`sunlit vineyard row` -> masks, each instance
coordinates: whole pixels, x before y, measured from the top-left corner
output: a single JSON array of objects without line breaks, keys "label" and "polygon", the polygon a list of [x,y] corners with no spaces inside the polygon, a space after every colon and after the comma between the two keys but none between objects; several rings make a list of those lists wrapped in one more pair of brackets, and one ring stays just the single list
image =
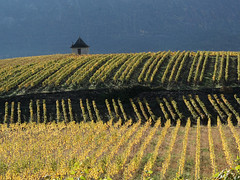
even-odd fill
[{"label": "sunlit vineyard row", "polygon": [[200,116],[197,121],[197,125],[193,126],[189,117],[185,126],[180,126],[181,120],[177,119],[176,127],[171,127],[171,119],[168,120],[163,123],[161,118],[156,119],[154,124],[150,118],[142,124],[143,120],[139,120],[134,123],[131,119],[127,119],[124,124],[122,119],[115,121],[111,120],[106,123],[102,121],[95,122],[93,121],[77,123],[73,122],[68,123],[60,122],[61,123],[35,124],[35,117],[31,123],[0,124],[0,179],[64,179],[68,178],[93,179],[107,178],[118,179],[147,179],[151,178],[158,179],[173,179],[178,176],[182,175],[187,179],[194,177],[196,178],[211,177],[216,171],[234,166],[234,159],[240,152],[240,143],[238,127],[232,125],[231,117],[227,118],[228,124],[224,126],[218,117],[217,126],[211,126],[211,118],[208,118],[208,126],[201,126]]},{"label": "sunlit vineyard row", "polygon": [[68,55],[55,55],[32,57],[9,59],[1,60],[0,65],[0,91],[2,94],[20,94],[28,92],[58,91],[100,88],[106,88],[129,87],[139,85],[149,87],[161,87],[167,89],[191,89],[203,87],[208,88],[227,86],[235,86],[239,85],[240,77],[240,53],[236,52],[216,52],[206,51],[191,52],[187,51],[179,52],[164,51],[162,52],[132,53],[118,54],[107,54],[85,55],[80,56],[67,54]]},{"label": "sunlit vineyard row", "polygon": [[16,101],[8,101],[0,103],[0,123],[5,123],[9,124],[13,123],[36,122],[36,123],[61,122],[66,122],[64,123],[73,122],[102,121],[106,122],[110,120],[116,121],[120,118],[125,122],[130,118],[134,121],[142,120],[143,122],[147,121],[151,118],[154,123],[159,117],[164,122],[171,119],[171,124],[176,125],[178,120],[181,120],[182,124],[186,124],[189,117],[191,118],[191,123],[196,124],[198,119],[201,119],[202,124],[207,125],[209,118],[212,118],[212,123],[217,125],[217,117],[219,117],[221,122],[226,123],[228,117],[232,117],[233,125],[240,124],[240,95],[234,94],[203,94],[199,95],[193,94],[175,96],[166,96],[138,97],[126,99],[107,99],[103,100],[95,99],[84,99],[80,98],[70,99],[72,98],[64,99],[43,99]]}]

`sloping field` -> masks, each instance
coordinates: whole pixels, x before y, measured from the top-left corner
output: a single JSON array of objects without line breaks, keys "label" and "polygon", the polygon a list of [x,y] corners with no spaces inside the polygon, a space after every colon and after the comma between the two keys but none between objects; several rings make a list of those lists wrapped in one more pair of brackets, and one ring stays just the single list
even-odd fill
[{"label": "sloping field", "polygon": [[82,122],[78,124],[72,123],[64,123],[38,124],[34,123],[22,124],[1,125],[0,140],[0,148],[1,152],[0,161],[0,179],[64,179],[72,177],[84,179],[111,179],[117,180],[128,179],[149,179],[150,177],[157,180],[162,179],[173,179],[183,174],[184,179],[199,179],[205,177],[210,177],[219,170],[229,167],[233,167],[234,160],[240,151],[239,128],[233,126],[230,118],[228,125],[223,125],[218,119],[218,126],[211,126],[211,118],[208,122],[208,126],[200,126],[200,119],[198,119],[197,126],[191,126],[191,121],[188,120],[186,126],[180,126],[180,120],[178,120],[175,127],[171,127],[170,119],[162,125],[161,119],[158,119],[152,127],[150,120],[141,125],[141,120],[133,124],[131,120],[129,120],[123,124],[121,120],[115,122],[111,121],[104,123],[100,121],[96,123],[92,122]]},{"label": "sloping field", "polygon": [[208,88],[213,88],[238,87],[240,79],[240,54],[236,52],[183,52],[169,52],[118,54],[88,55],[83,56],[69,55],[56,55],[8,59],[0,61],[0,91],[1,95],[11,95],[47,92],[57,92],[88,89],[119,89],[137,86],[148,87],[152,89],[162,89],[169,90],[173,89],[184,90],[188,89],[193,90]]},{"label": "sloping field", "polygon": [[215,173],[225,168],[235,167],[234,161],[240,153],[240,136],[239,132],[240,116],[240,53],[236,52],[169,52],[118,54],[88,55],[81,56],[73,55],[54,55],[0,60],[0,179],[56,179],[60,180],[73,179],[101,179],[105,180],[138,179],[173,179],[182,176],[188,179],[198,179],[209,178]]}]

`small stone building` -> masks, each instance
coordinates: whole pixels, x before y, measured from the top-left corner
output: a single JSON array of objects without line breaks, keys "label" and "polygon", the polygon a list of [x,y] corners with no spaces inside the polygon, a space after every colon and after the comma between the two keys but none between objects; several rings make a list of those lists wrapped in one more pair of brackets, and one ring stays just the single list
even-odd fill
[{"label": "small stone building", "polygon": [[75,44],[72,44],[71,49],[72,49],[72,53],[81,55],[82,54],[89,54],[89,46],[79,37],[77,41],[76,40]]}]

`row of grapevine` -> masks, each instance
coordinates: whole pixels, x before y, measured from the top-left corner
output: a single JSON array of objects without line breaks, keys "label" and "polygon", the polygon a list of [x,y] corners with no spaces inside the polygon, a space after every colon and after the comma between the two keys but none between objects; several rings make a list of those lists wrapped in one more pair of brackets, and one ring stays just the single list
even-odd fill
[{"label": "row of grapevine", "polygon": [[170,104],[165,97],[164,99],[163,97],[163,100],[165,104],[165,105],[167,108],[170,114],[172,119],[175,120],[176,120],[177,115],[175,114],[173,109]]},{"label": "row of grapevine", "polygon": [[186,155],[188,140],[189,132],[191,125],[191,121],[189,117],[185,128],[185,132],[184,139],[182,145],[183,143],[183,148],[179,162],[179,165],[178,176],[182,176],[184,172],[184,168],[185,164]]},{"label": "row of grapevine", "polygon": [[140,164],[142,159],[144,155],[144,153],[146,149],[152,140],[158,129],[161,125],[161,121],[159,118],[155,124],[153,128],[149,133],[142,143],[140,147],[138,152],[136,153],[134,158],[132,158],[128,165],[125,169],[123,173],[123,175],[126,179],[130,178],[131,179],[134,175],[139,168],[140,170]]},{"label": "row of grapevine", "polygon": [[145,63],[143,68],[138,78],[138,82],[142,82],[144,75],[147,70],[152,63],[158,56],[162,54],[162,52],[157,52],[159,53],[155,53],[151,56],[152,57],[148,59],[146,63]]},{"label": "row of grapevine", "polygon": [[[0,75],[0,84],[3,85],[3,83],[6,83],[6,81],[10,81],[14,78],[16,78],[21,75],[23,74],[23,72],[31,70],[32,73],[37,72],[35,68],[41,65],[45,64],[52,63],[52,56],[45,56],[41,57],[36,57],[29,59],[31,58],[18,58],[15,60],[9,62],[8,60],[7,63],[1,66]],[[61,59],[62,56],[55,56],[56,59]],[[3,62],[2,60],[1,62]]]},{"label": "row of grapevine", "polygon": [[221,124],[220,119],[218,116],[217,121],[217,123],[221,139],[222,143],[223,149],[227,163],[230,167],[233,167],[233,162],[231,153],[229,149],[228,144],[226,139],[225,134],[222,128],[222,122]]},{"label": "row of grapevine", "polygon": [[170,116],[166,109],[164,105],[160,100],[158,97],[157,99],[156,99],[163,114],[166,120],[171,118],[170,117]]},{"label": "row of grapevine", "polygon": [[216,101],[221,108],[225,113],[227,116],[231,116],[229,115],[231,114],[229,110],[225,105],[224,103],[220,101],[220,100],[216,94],[213,95]]},{"label": "row of grapevine", "polygon": [[189,52],[190,51],[186,52],[181,62],[176,75],[175,78],[175,82],[178,82],[178,80],[180,76],[182,70],[184,66],[184,64],[186,60],[189,56]]},{"label": "row of grapevine", "polygon": [[134,135],[134,133],[138,133],[137,132],[140,127],[140,120],[139,122],[134,124],[124,135],[114,146],[107,159],[106,165],[107,171],[106,169],[108,175],[109,174],[117,174],[118,172],[118,168],[116,163],[114,163],[114,158],[117,153],[122,146],[127,145],[127,142],[130,137]]},{"label": "row of grapevine", "polygon": [[164,128],[162,129],[160,137],[158,139],[157,143],[155,147],[152,155],[148,160],[145,165],[142,174],[143,177],[147,178],[151,175],[152,169],[155,163],[155,162],[157,159],[159,153],[159,149],[162,144],[167,133],[169,128],[170,128],[171,123],[169,119],[166,123]]},{"label": "row of grapevine", "polygon": [[199,75],[200,66],[202,62],[204,55],[203,53],[200,53],[200,58],[199,56],[198,63],[197,64],[195,73],[194,78],[194,83],[197,83],[198,73]]},{"label": "row of grapevine", "polygon": [[[147,81],[147,77],[148,77],[150,76],[150,72],[152,71],[150,79],[150,80],[148,81],[153,82],[154,78],[160,67],[167,57],[169,56],[170,52],[171,51],[169,51],[165,53],[159,61],[158,59],[155,66],[151,67],[153,66],[150,66],[145,78],[144,79],[145,83]],[[154,67],[154,69],[152,72],[153,67]]]},{"label": "row of grapevine", "polygon": [[200,122],[200,118],[198,118],[197,121],[197,131],[196,135],[197,133],[196,140],[196,145],[195,160],[195,179],[199,179],[200,177],[200,155],[201,149],[200,145],[201,141],[201,129]]},{"label": "row of grapevine", "polygon": [[225,119],[225,114],[223,113],[218,105],[218,103],[214,100],[210,94],[208,95],[208,99],[214,108],[217,112],[219,116],[223,119]]},{"label": "row of grapevine", "polygon": [[[139,54],[135,54],[133,55],[125,61],[115,74],[113,77],[113,80],[116,82],[119,78],[120,80],[121,76],[124,76],[127,71],[125,71],[125,69],[129,66],[127,65],[132,64],[132,62],[136,61],[138,57],[139,57],[143,54],[140,53]],[[124,71],[126,72],[124,73],[123,73]]]},{"label": "row of grapevine", "polygon": [[194,108],[191,104],[184,95],[183,98],[183,100],[186,106],[191,113],[191,114],[195,120],[196,119],[198,118],[198,115],[194,109]]},{"label": "row of grapevine", "polygon": [[205,57],[202,69],[200,76],[199,81],[202,82],[204,74],[206,67],[209,55],[209,52],[207,52]]},{"label": "row of grapevine", "polygon": [[236,143],[238,148],[238,152],[240,153],[240,140],[239,135],[232,123],[232,120],[230,115],[227,120],[228,122],[228,127],[230,128],[234,138],[235,138]]},{"label": "row of grapevine", "polygon": [[212,175],[215,175],[217,169],[216,164],[216,160],[214,147],[212,134],[211,125],[211,120],[209,117],[208,122],[208,138],[209,146],[210,156],[212,171]]},{"label": "row of grapevine", "polygon": [[[144,78],[144,82],[148,82],[149,77],[152,78],[154,76],[155,76],[153,72],[157,71],[156,72],[158,71],[154,69],[158,68],[161,65],[165,59],[169,54],[171,52],[167,51],[169,52],[163,52],[157,55],[155,59],[151,62],[151,65],[150,63],[148,67],[145,67],[149,69],[146,69],[145,77]],[[151,75],[153,76],[150,77],[150,75]]]},{"label": "row of grapevine", "polygon": [[219,55],[219,53],[217,53],[215,61],[214,70],[212,78],[212,79],[215,83],[216,80],[218,67]]},{"label": "row of grapevine", "polygon": [[[125,124],[129,124],[126,127],[124,123],[124,125],[126,130],[125,131],[123,135],[120,139],[120,140],[113,144],[113,146],[107,159],[106,158],[106,162],[105,166],[101,167],[101,166],[98,165],[93,167],[94,170],[93,171],[92,176],[95,175],[93,176],[99,177],[102,172],[107,171],[109,175],[110,172],[116,172],[117,174],[117,169],[112,167],[112,161],[119,150],[121,146],[123,146],[127,141],[136,131],[140,125],[140,123],[137,123],[132,126],[132,127],[127,130],[126,128],[130,125],[131,125],[131,121],[129,121],[129,122]],[[98,168],[100,167],[100,169]]]},{"label": "row of grapevine", "polygon": [[[41,63],[39,62],[31,64],[27,66],[24,66],[23,69],[19,70],[17,73],[10,76],[6,79],[2,81],[0,90],[3,91],[8,91],[18,86],[18,88],[22,88],[23,86],[23,82],[29,78],[30,78],[37,73],[42,70],[47,66],[51,66],[52,62],[50,61],[44,61]],[[31,69],[31,71],[28,70]]]},{"label": "row of grapevine", "polygon": [[179,128],[180,128],[180,119],[179,121],[178,119],[177,124],[173,132],[172,131],[171,140],[169,146],[168,152],[167,153],[166,158],[163,163],[162,166],[161,175],[163,179],[165,176],[165,174],[169,166],[170,162],[173,149],[177,136]]},{"label": "row of grapevine", "polygon": [[208,111],[205,105],[202,101],[202,99],[201,101],[198,95],[196,95],[195,98],[201,108],[204,112],[207,117],[210,118],[211,116],[211,115]]},{"label": "row of grapevine", "polygon": [[138,103],[142,113],[146,121],[147,120],[149,119],[149,118],[146,112],[145,111],[143,104],[138,97],[137,101]]},{"label": "row of grapevine", "polygon": [[144,100],[145,105],[152,120],[155,121],[156,119],[156,117],[152,111],[152,110],[149,104],[146,99],[147,98],[142,99]]},{"label": "row of grapevine", "polygon": [[99,66],[100,66],[107,61],[112,58],[112,55],[106,55],[99,59],[97,57],[96,60],[92,62],[94,63],[92,63],[87,65],[86,67],[82,68],[81,68],[72,75],[74,76],[72,76],[65,82],[69,85],[70,83],[74,85],[81,83],[90,73],[94,72],[95,69],[99,68]]},{"label": "row of grapevine", "polygon": [[120,57],[121,59],[121,55],[115,55],[111,58],[99,68],[96,70],[89,80],[90,83],[93,83],[100,75],[102,73],[108,69],[111,65],[115,63],[115,61],[118,61],[119,59]]},{"label": "row of grapevine", "polygon": [[198,114],[203,120],[205,117],[205,116],[200,108],[197,104],[197,102],[193,99],[191,95],[189,97],[191,103]]},{"label": "row of grapevine", "polygon": [[[91,87],[102,83],[113,85],[120,83],[140,83],[157,85],[159,80],[161,81],[161,86],[166,85],[166,81],[171,86],[184,84],[187,80],[187,86],[201,85],[204,80],[208,81],[208,85],[216,85],[216,82],[222,84],[229,82],[239,81],[240,73],[240,57],[239,53],[229,52],[205,52],[201,51],[197,52],[169,52],[143,53],[115,54],[74,56],[76,55],[59,55],[25,58],[21,58],[6,60],[9,64],[0,63],[0,92],[8,94],[14,91],[20,92],[24,90],[30,91],[34,89],[59,89],[66,86],[69,88]],[[230,74],[229,70],[232,66],[236,59],[237,69],[236,74]],[[189,59],[190,65],[186,64],[186,59]],[[211,72],[210,67],[214,67]],[[184,67],[186,72],[183,72]],[[178,80],[181,76],[181,81]],[[176,83],[172,84],[173,80]],[[206,69],[208,65],[210,68]],[[194,84],[189,83],[194,82]]]},{"label": "row of grapevine", "polygon": [[197,60],[200,53],[199,50],[196,55],[195,55],[192,63],[191,66],[190,70],[188,75],[187,82],[190,83],[192,75],[194,70],[195,64]]},{"label": "row of grapevine", "polygon": [[[85,121],[83,122],[92,121],[107,121],[111,120],[115,122],[120,118],[124,121],[126,121],[130,118],[144,122],[150,119],[154,122],[160,117],[164,121],[170,119],[174,125],[178,119],[182,120],[185,124],[189,116],[192,117],[192,122],[196,122],[199,116],[207,125],[207,119],[211,118],[216,120],[217,116],[220,116],[221,120],[225,122],[229,116],[233,115],[233,125],[240,122],[239,112],[240,100],[236,94],[234,96],[221,94],[210,94],[201,96],[201,100],[199,95],[188,94],[190,95],[183,95],[181,99],[172,97],[157,97],[152,100],[136,98],[132,99],[131,98],[123,103],[120,99],[106,99],[102,102],[97,100],[82,99],[77,100],[68,98],[69,99],[52,100],[40,100],[41,99],[17,102],[11,101],[2,103],[0,114],[2,120],[1,123],[31,122],[42,123],[53,122],[51,121],[59,122],[63,121],[67,123],[73,121],[78,122]],[[23,110],[24,114],[21,113]]]},{"label": "row of grapevine", "polygon": [[[31,177],[31,179],[36,179],[48,176],[52,178],[73,178],[80,177],[88,179],[95,179],[114,178],[118,177],[126,179],[150,179],[156,177],[164,179],[174,179],[176,170],[178,176],[188,174],[196,179],[202,178],[201,174],[208,172],[209,177],[216,172],[218,167],[223,166],[225,160],[229,166],[233,165],[232,157],[238,153],[231,150],[230,147],[235,145],[240,152],[239,133],[232,123],[231,116],[228,119],[228,126],[223,125],[218,117],[218,126],[211,126],[212,119],[208,118],[208,134],[207,143],[202,143],[205,139],[201,137],[205,130],[200,124],[201,119],[198,117],[196,126],[192,124],[189,117],[185,127],[180,127],[181,121],[177,120],[176,126],[171,129],[171,120],[167,120],[162,128],[162,123],[160,118],[156,120],[154,126],[151,126],[151,121],[147,121],[144,125],[141,120],[134,123],[130,118],[122,124],[121,118],[114,122],[111,120],[105,123],[101,121],[97,122],[90,121],[86,122],[83,121],[78,124],[72,122],[66,123],[64,122],[44,124],[36,124],[34,118],[32,123],[14,124],[0,124],[1,135],[0,140],[1,157],[2,164],[8,165],[5,174],[0,174],[1,179],[6,179],[12,177],[20,179]],[[29,105],[29,109],[36,110],[41,115],[43,102],[39,100],[36,101],[32,100]],[[55,101],[61,110],[61,102],[64,102],[66,109],[71,109],[72,100]],[[28,161],[32,165],[27,165],[20,172],[16,172],[17,163]],[[87,117],[88,115],[85,105],[86,101],[80,99],[79,103]],[[17,104],[12,102],[7,105],[5,110],[14,114],[11,108]],[[216,157],[219,151],[223,150],[225,156],[224,160]],[[190,167],[193,171],[189,170],[189,160],[193,160],[194,165]],[[201,150],[209,147],[209,153],[201,153]],[[207,158],[211,159],[206,165],[201,161]],[[221,138],[216,138],[216,132],[219,132]],[[234,139],[234,141],[227,141],[227,138]],[[172,169],[174,164],[175,168],[177,163],[177,169]],[[92,101],[88,100],[89,103],[92,107]],[[108,99],[109,106],[112,102]],[[210,174],[208,168],[212,168]],[[183,146],[178,146],[180,142]],[[31,171],[33,167],[36,171]],[[179,138],[182,134],[183,138]]]},{"label": "row of grapevine", "polygon": [[119,54],[115,55],[109,60],[105,63],[97,70],[94,73],[89,80],[90,83],[94,83],[99,81],[99,80],[102,76],[107,75],[106,73],[110,68],[115,66],[116,63],[119,63],[119,61],[122,62],[120,61],[125,60],[126,55],[122,54]]},{"label": "row of grapevine", "polygon": [[[121,165],[118,170],[118,171],[123,170],[124,167],[127,162],[127,160],[128,160],[132,150],[134,146],[134,145],[138,144],[141,140],[142,137],[147,130],[150,126],[151,123],[149,121],[147,122],[146,122],[144,126],[139,130],[138,131],[135,135],[135,136],[131,138],[129,142],[127,147],[126,147],[121,155],[121,161],[122,161]],[[116,174],[112,172],[111,171],[111,176],[113,176]]]},{"label": "row of grapevine", "polygon": [[78,58],[74,60],[73,60],[68,64],[61,68],[56,72],[50,76],[45,80],[42,82],[42,86],[50,86],[54,85],[57,86],[66,78],[73,72],[77,69],[84,65],[86,63],[90,61],[90,57],[88,56],[82,56]]},{"label": "row of grapevine", "polygon": [[228,81],[229,71],[229,65],[230,61],[229,63],[230,59],[230,54],[228,51],[226,61],[225,74],[225,81],[227,82]]},{"label": "row of grapevine", "polygon": [[[94,151],[89,158],[90,160],[89,164],[86,166],[88,166],[92,167],[91,171],[88,176],[91,178],[97,179],[98,176],[99,178],[99,173],[101,173],[98,168],[100,166],[94,166],[99,163],[97,163],[99,158],[107,151],[108,151],[108,147],[109,147],[114,144],[118,142],[119,141],[121,137],[116,135],[115,133],[111,132],[111,130],[114,130],[114,128],[112,129],[110,128],[110,132],[106,138],[104,139],[103,140],[99,146],[98,146],[97,150]],[[125,133],[128,126],[123,125],[125,126],[120,126],[118,133],[121,134]],[[109,126],[112,127],[112,124],[109,124]]]},{"label": "row of grapevine", "polygon": [[238,79],[237,77],[238,81],[240,81],[240,53],[238,53],[237,58],[237,63],[238,61],[237,66],[237,71],[238,77],[237,75]]},{"label": "row of grapevine", "polygon": [[165,81],[167,75],[170,70],[170,69],[172,66],[172,65],[175,61],[178,56],[179,56],[180,52],[179,50],[178,52],[177,52],[170,58],[169,63],[168,63],[166,68],[161,79],[161,81],[162,85]]},{"label": "row of grapevine", "polygon": [[101,73],[97,78],[96,80],[99,81],[97,80],[101,80],[103,82],[111,75],[112,71],[116,69],[117,68],[122,64],[128,59],[129,55],[125,55],[123,56],[117,61],[109,67],[106,68],[105,71],[101,72]]},{"label": "row of grapevine", "polygon": [[184,50],[183,52],[181,52],[177,59],[176,58],[175,64],[174,64],[172,69],[171,72],[170,77],[169,75],[169,80],[167,81],[171,82],[173,79],[174,74],[180,61],[183,59],[185,52]]},{"label": "row of grapevine", "polygon": [[29,78],[25,80],[25,81],[20,84],[20,87],[33,87],[37,85],[45,79],[49,77],[51,75],[56,72],[61,68],[73,61],[70,57],[70,59],[61,59],[58,61],[54,63],[52,62],[46,67],[44,67],[44,70],[36,72],[34,75],[29,76]]},{"label": "row of grapevine", "polygon": [[[229,102],[222,93],[221,95],[221,98],[230,111],[235,115],[236,118],[239,118],[239,114],[234,108],[231,104],[230,102],[229,104]],[[230,116],[230,112],[229,112],[228,116]]]},{"label": "row of grapevine", "polygon": [[220,66],[218,78],[218,82],[220,82],[223,76],[224,65],[225,59],[225,55],[223,54],[220,60]]},{"label": "row of grapevine", "polygon": [[[147,54],[144,54],[140,57],[138,59],[135,63],[129,66],[130,67],[129,69],[127,68],[124,70],[127,71],[127,73],[125,77],[125,80],[128,81],[129,81],[130,78],[133,73],[142,62],[150,57],[150,53],[145,53]],[[120,76],[120,80],[122,80],[121,78]]]}]

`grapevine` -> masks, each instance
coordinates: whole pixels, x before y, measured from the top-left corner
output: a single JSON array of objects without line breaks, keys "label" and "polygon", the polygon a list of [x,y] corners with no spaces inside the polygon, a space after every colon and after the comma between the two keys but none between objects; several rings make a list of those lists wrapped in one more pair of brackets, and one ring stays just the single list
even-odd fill
[{"label": "grapevine", "polygon": [[238,80],[239,82],[240,80],[240,53],[238,53],[237,58],[237,63],[238,61],[237,66]]},{"label": "grapevine", "polygon": [[80,99],[80,107],[81,109],[84,122],[88,121],[87,120],[87,117],[83,103],[82,99]]},{"label": "grapevine", "polygon": [[86,103],[89,116],[90,120],[93,122],[94,121],[91,109],[89,102],[88,98],[87,100],[86,98]]},{"label": "grapevine", "polygon": [[178,119],[177,124],[173,132],[172,131],[171,139],[167,155],[166,154],[167,158],[164,161],[162,166],[161,175],[163,177],[164,177],[170,163],[172,151],[176,140],[178,131],[180,127],[180,119],[179,121]]},{"label": "grapevine", "polygon": [[219,53],[217,53],[214,67],[214,71],[212,79],[215,83],[217,71],[218,67],[219,55]]},{"label": "grapevine", "polygon": [[109,114],[110,119],[114,119],[114,117],[113,117],[110,105],[107,99],[105,99],[105,103]]},{"label": "grapevine", "polygon": [[170,51],[166,52],[163,56],[157,63],[150,78],[150,82],[153,82],[155,76],[160,66],[169,55],[170,53]]},{"label": "grapevine", "polygon": [[18,104],[17,110],[18,116],[18,124],[21,124],[21,103],[19,101]]},{"label": "grapevine", "polygon": [[192,63],[191,66],[187,80],[188,83],[190,83],[190,82],[194,68],[195,64],[200,53],[199,51],[198,51],[194,58]]},{"label": "grapevine", "polygon": [[139,121],[140,120],[142,119],[142,118],[139,112],[138,111],[138,110],[132,99],[130,97],[130,101],[134,111]]},{"label": "grapevine", "polygon": [[228,51],[226,61],[225,74],[225,81],[227,82],[228,81],[229,71],[229,64],[230,54]]},{"label": "grapevine", "polygon": [[157,56],[152,62],[149,66],[145,76],[144,78],[144,82],[147,82],[152,70],[159,61],[163,61],[164,60],[160,60],[163,58],[160,58],[164,56],[166,52],[162,52],[161,54],[157,55]]},{"label": "grapevine", "polygon": [[39,124],[41,122],[40,109],[40,100],[38,100],[36,101],[37,111],[37,123]]},{"label": "grapevine", "polygon": [[72,110],[71,99],[68,99],[68,107],[69,111],[70,121],[74,122],[72,121],[74,121],[73,114]]},{"label": "grapevine", "polygon": [[223,70],[224,66],[223,68],[224,64],[224,57],[225,59],[224,54],[222,54],[220,65],[220,69],[218,78],[218,82],[220,82],[222,78]]},{"label": "grapevine", "polygon": [[219,117],[217,117],[217,124],[219,131],[221,137],[222,143],[223,148],[226,159],[227,162],[230,167],[233,167],[233,163],[231,155],[231,151],[230,153],[229,149],[226,139],[224,132],[222,128],[222,125]]},{"label": "grapevine", "polygon": [[200,68],[201,63],[203,59],[203,55],[204,57],[203,53],[200,53],[200,57],[199,57],[197,65],[195,74],[194,78],[194,82],[197,83],[197,80]]},{"label": "grapevine", "polygon": [[156,160],[158,156],[159,150],[160,147],[163,142],[164,139],[171,124],[170,120],[167,120],[166,124],[165,122],[165,127],[162,129],[160,137],[159,137],[153,153],[153,154],[148,160],[144,167],[144,169],[142,173],[143,177],[148,178],[150,174],[147,172],[151,172],[151,171]]},{"label": "grapevine", "polygon": [[184,56],[182,61],[181,62],[178,70],[175,78],[175,82],[177,82],[179,78],[181,72],[184,64],[189,55],[189,51],[187,52],[186,52]]},{"label": "grapevine", "polygon": [[171,67],[173,63],[176,59],[180,53],[180,51],[177,52],[173,55],[169,61],[169,62],[167,66],[161,79],[161,80],[162,85],[165,81],[167,75],[170,70]]},{"label": "grapevine", "polygon": [[150,106],[146,99],[145,98],[143,99],[146,106],[149,114],[150,114],[151,119],[154,121],[156,120],[156,117],[152,111]]},{"label": "grapevine", "polygon": [[143,68],[138,78],[138,82],[142,82],[143,77],[146,71],[154,60],[155,58],[156,60],[156,57],[160,54],[158,53],[154,53],[154,55],[152,55],[152,57],[148,59],[146,63],[145,63]]},{"label": "grapevine", "polygon": [[208,122],[208,137],[209,145],[210,155],[212,170],[212,174],[213,176],[216,172],[217,166],[216,167],[215,156],[214,147],[212,135],[211,126],[211,120],[209,117]]},{"label": "grapevine", "polygon": [[209,52],[207,52],[204,60],[203,67],[201,72],[199,81],[202,82],[204,73],[205,71],[206,65],[208,60],[209,54]]},{"label": "grapevine", "polygon": [[10,123],[14,123],[14,111],[15,105],[14,101],[12,102],[11,103],[11,110]]},{"label": "grapevine", "polygon": [[182,59],[185,53],[185,51],[183,51],[183,53],[182,51],[176,60],[174,65],[171,71],[170,78],[169,76],[169,81],[170,83],[173,79],[173,76],[176,70],[178,64]]},{"label": "grapevine", "polygon": [[199,179],[200,177],[200,150],[201,152],[200,145],[200,141],[201,131],[200,122],[200,118],[198,118],[197,121],[197,130],[196,143],[197,143],[196,147],[195,162],[195,179]]},{"label": "grapevine", "polygon": [[184,170],[186,155],[187,148],[188,138],[190,127],[191,126],[191,122],[190,118],[188,118],[187,123],[185,129],[185,133],[183,143],[183,150],[181,154],[181,157],[179,162],[179,166],[178,175],[181,176],[183,174]]},{"label": "grapevine", "polygon": [[232,133],[235,139],[236,143],[238,147],[238,151],[240,155],[240,140],[239,135],[232,123],[231,116],[229,116],[227,120],[228,122],[228,126],[231,130]]},{"label": "grapevine", "polygon": [[141,110],[142,113],[146,121],[147,120],[149,119],[145,111],[142,103],[138,97],[137,101]]}]

